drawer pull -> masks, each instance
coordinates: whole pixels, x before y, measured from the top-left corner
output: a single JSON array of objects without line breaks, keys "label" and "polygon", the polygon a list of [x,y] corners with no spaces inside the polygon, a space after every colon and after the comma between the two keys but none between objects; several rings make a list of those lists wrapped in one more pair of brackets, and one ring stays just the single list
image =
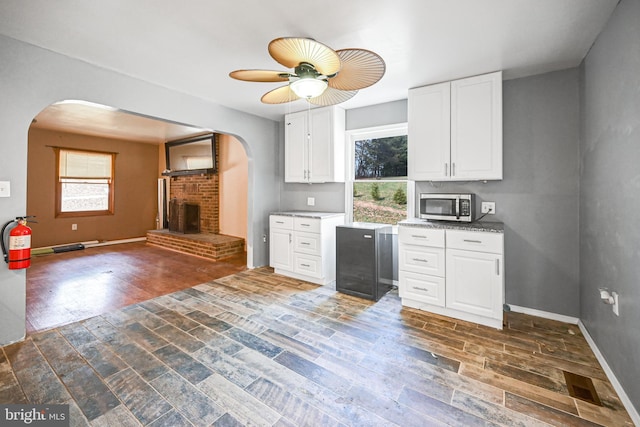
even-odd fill
[{"label": "drawer pull", "polygon": [[308,242],[300,242],[301,245],[305,245],[309,246],[311,244]]},{"label": "drawer pull", "polygon": [[278,224],[284,224],[284,221],[274,221]]},{"label": "drawer pull", "polygon": [[464,242],[473,243],[482,244],[482,241],[478,240],[463,239],[465,240],[463,240]]},{"label": "drawer pull", "polygon": [[300,225],[303,227],[310,227],[310,224],[301,223]]},{"label": "drawer pull", "polygon": [[428,239],[428,237],[427,236],[419,235],[413,235],[412,233],[411,237],[415,238]]},{"label": "drawer pull", "polygon": [[413,286],[412,288],[416,290],[427,292],[428,292],[430,291],[426,288],[417,287]]},{"label": "drawer pull", "polygon": [[312,267],[308,264],[299,264],[303,267],[311,268],[309,267]]},{"label": "drawer pull", "polygon": [[416,258],[412,258],[413,261],[419,262],[428,263],[428,260],[424,259]]}]

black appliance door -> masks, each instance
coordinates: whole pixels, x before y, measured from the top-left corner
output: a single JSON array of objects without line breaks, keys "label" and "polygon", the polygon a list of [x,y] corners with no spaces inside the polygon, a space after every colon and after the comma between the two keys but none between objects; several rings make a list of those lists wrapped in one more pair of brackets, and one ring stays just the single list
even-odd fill
[{"label": "black appliance door", "polygon": [[354,228],[336,227],[336,290],[345,293],[370,299],[375,299],[376,289],[376,259],[375,230],[360,229]]}]

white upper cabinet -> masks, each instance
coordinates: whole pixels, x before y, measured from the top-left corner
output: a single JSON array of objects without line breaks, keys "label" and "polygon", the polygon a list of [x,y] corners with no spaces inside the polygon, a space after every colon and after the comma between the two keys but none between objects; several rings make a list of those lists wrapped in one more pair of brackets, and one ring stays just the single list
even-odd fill
[{"label": "white upper cabinet", "polygon": [[448,177],[450,162],[450,82],[409,90],[408,109],[408,170],[409,178],[416,181],[437,180]]},{"label": "white upper cabinet", "polygon": [[479,180],[502,180],[502,72],[488,74],[409,90],[409,138],[408,142],[409,164],[409,179],[417,181],[456,181]]},{"label": "white upper cabinet", "polygon": [[285,182],[317,183],[330,182],[343,182],[345,165],[344,141],[345,125],[345,111],[339,107],[333,106],[289,114],[285,116]]}]

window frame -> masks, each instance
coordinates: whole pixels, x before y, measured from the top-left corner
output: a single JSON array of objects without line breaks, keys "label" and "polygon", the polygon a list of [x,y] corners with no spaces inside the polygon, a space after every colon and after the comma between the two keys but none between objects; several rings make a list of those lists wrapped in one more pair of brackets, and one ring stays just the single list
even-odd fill
[{"label": "window frame", "polygon": [[[372,127],[349,130],[345,132],[345,157],[346,161],[345,170],[345,210],[347,222],[353,222],[353,185],[355,181],[355,141],[365,139],[373,139],[405,135],[408,137],[408,123],[399,123]],[[415,217],[415,182],[407,178],[407,218]],[[373,181],[382,182],[394,180],[377,179],[375,180],[357,180],[361,182]]]},{"label": "window frame", "polygon": [[[115,185],[115,167],[116,153],[103,151],[82,149],[61,147],[53,147],[55,152],[55,218],[66,218],[114,215]],[[108,183],[109,194],[107,199],[108,205],[107,210],[73,211],[62,211],[62,183],[60,173],[60,158],[62,152],[68,152],[87,153],[107,155],[111,156],[111,176]],[[91,180],[96,178],[87,178]]]}]

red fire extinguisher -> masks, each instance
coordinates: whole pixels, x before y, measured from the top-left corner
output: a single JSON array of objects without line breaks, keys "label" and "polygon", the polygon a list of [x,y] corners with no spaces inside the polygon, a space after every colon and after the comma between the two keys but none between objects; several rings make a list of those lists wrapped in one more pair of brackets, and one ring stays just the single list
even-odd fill
[{"label": "red fire extinguisher", "polygon": [[[12,270],[15,269],[22,269],[30,267],[31,251],[31,237],[32,231],[30,227],[26,226],[28,216],[23,217],[19,217],[6,223],[2,228],[0,235],[0,241],[5,262],[8,263],[8,268]],[[9,250],[7,254],[5,243],[5,231],[14,221],[18,224],[9,231]]]}]

